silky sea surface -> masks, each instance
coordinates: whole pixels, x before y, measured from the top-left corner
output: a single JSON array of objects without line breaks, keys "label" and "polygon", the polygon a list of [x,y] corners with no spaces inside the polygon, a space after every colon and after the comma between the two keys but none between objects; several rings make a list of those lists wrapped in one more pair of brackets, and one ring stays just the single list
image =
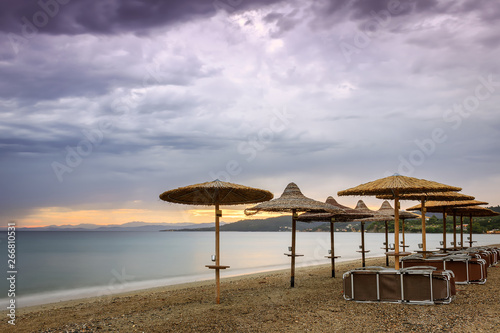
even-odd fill
[{"label": "silky sea surface", "polygon": [[[18,231],[16,235],[16,303],[19,307],[79,298],[105,295],[127,291],[188,282],[214,279],[214,272],[204,266],[211,263],[211,255],[215,254],[215,232],[46,232]],[[285,254],[291,244],[291,232],[220,232],[220,263],[231,267],[220,272],[222,277],[289,268],[290,260]],[[296,253],[305,255],[296,259],[297,267],[330,263],[325,257],[330,247],[330,234],[326,232],[299,232],[296,236]],[[359,260],[361,265],[361,254],[357,252],[361,243],[361,234],[357,232],[336,232],[335,237],[335,255],[341,256],[337,261]],[[385,233],[365,233],[366,258],[384,255],[383,245]],[[500,244],[500,234],[473,234],[474,245]],[[7,275],[7,234],[3,231],[0,235],[1,268]],[[418,245],[421,241],[421,234],[405,234],[407,251],[418,250]],[[9,284],[6,278],[0,281],[0,306],[7,305]],[[438,248],[443,235],[427,233],[427,249]],[[453,234],[447,234],[447,243],[453,242]],[[389,234],[389,243],[394,243],[394,234]],[[464,235],[466,245],[468,235]]]}]

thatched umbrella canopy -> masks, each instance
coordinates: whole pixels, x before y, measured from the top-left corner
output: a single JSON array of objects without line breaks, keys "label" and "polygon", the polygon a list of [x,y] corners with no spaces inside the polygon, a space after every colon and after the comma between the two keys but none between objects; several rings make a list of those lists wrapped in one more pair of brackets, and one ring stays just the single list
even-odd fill
[{"label": "thatched umbrella canopy", "polygon": [[[479,205],[489,204],[488,203],[474,200],[469,201],[457,202],[456,206],[449,205],[443,206],[444,202],[438,203],[431,203],[431,207],[426,208],[428,212],[438,212],[438,213],[460,215],[461,219],[461,245],[464,246],[463,237],[463,225],[462,216],[469,216],[469,245],[472,246],[472,218],[480,216],[491,216],[500,215],[500,214],[486,208],[478,206]],[[468,206],[464,206],[468,202],[471,204]]]},{"label": "thatched umbrella canopy", "polygon": [[307,212],[302,214],[298,216],[297,220],[304,222],[330,222],[330,240],[331,244],[330,253],[327,258],[331,259],[332,277],[335,277],[335,259],[339,257],[335,256],[334,245],[334,222],[347,221],[351,221],[358,218],[365,218],[373,215],[369,213],[362,213],[358,212],[353,209],[343,205],[337,203],[333,197],[329,196],[326,200],[325,204],[326,203],[339,208],[342,212],[319,213]]},{"label": "thatched umbrella canopy", "polygon": [[464,207],[458,207],[453,209],[458,213],[462,213],[473,214],[471,215],[475,217],[486,216],[496,216],[500,215],[500,213],[499,213],[487,208],[478,206],[468,206]]},{"label": "thatched umbrella canopy", "polygon": [[303,222],[311,222],[315,221],[320,222],[327,222],[331,221],[331,218],[335,218],[335,222],[353,221],[355,219],[365,218],[373,216],[373,212],[361,212],[352,208],[339,204],[331,195],[326,199],[325,203],[336,207],[342,210],[342,211],[328,213],[328,212],[323,213],[307,212],[300,215],[297,220]]},{"label": "thatched umbrella canopy", "polygon": [[[425,210],[428,212],[442,212],[442,208],[450,208],[457,207],[455,208],[462,207],[484,205],[488,204],[487,202],[475,200],[460,200],[458,201],[429,201],[425,203]],[[417,210],[417,211],[422,209],[421,205],[417,205],[407,208],[408,211],[413,211]]]},{"label": "thatched umbrella canopy", "polygon": [[[473,198],[475,197],[463,195],[463,197],[456,197],[455,201],[448,198],[443,198],[435,197],[442,200],[440,201],[427,201],[422,209],[422,204],[413,206],[406,210],[419,210],[423,212],[437,212],[443,214],[443,248],[445,252],[447,248],[446,237],[446,218],[448,213],[453,213],[453,221],[454,227],[453,240],[454,238],[453,245],[455,249],[457,247],[456,232],[456,213],[454,210],[454,208],[466,206],[471,206],[487,204],[487,202],[479,201],[471,199],[461,199],[465,197]],[[462,217],[461,220],[461,244],[463,247],[463,236]]]},{"label": "thatched umbrella canopy", "polygon": [[295,257],[300,255],[296,255],[295,250],[296,222],[298,217],[297,212],[320,212],[341,213],[344,211],[337,207],[311,199],[303,195],[297,185],[293,182],[288,184],[283,193],[280,197],[267,202],[262,203],[250,208],[245,209],[245,215],[253,215],[261,211],[274,212],[292,212],[292,250],[290,254],[285,254],[291,257],[291,287],[294,287],[295,263]]},{"label": "thatched umbrella canopy", "polygon": [[[425,211],[426,201],[434,200],[445,201],[452,201],[471,200],[475,199],[475,197],[452,191],[446,191],[444,192],[430,192],[414,193],[404,194],[400,195],[400,200],[420,200],[422,209],[420,209],[421,213],[422,237],[422,252],[425,259],[427,254],[426,243],[426,224]],[[394,197],[391,195],[381,195],[376,198],[383,199],[391,199]]]},{"label": "thatched umbrella canopy", "polygon": [[215,205],[215,225],[216,231],[215,248],[216,252],[215,259],[215,265],[206,265],[210,269],[215,269],[216,277],[216,303],[220,304],[220,270],[225,269],[230,267],[220,265],[219,226],[219,218],[223,215],[219,208],[220,205],[234,205],[250,203],[256,203],[269,200],[273,198],[273,194],[268,191],[232,183],[217,180],[209,182],[201,183],[175,189],[164,192],[159,196],[161,200],[176,203],[194,205]]},{"label": "thatched umbrella canopy", "polygon": [[[432,181],[399,175],[395,173],[395,175],[376,180],[371,182],[362,184],[358,186],[342,191],[338,192],[338,196],[351,195],[394,195],[394,210],[395,230],[399,230],[399,196],[403,194],[427,192],[456,191],[460,191],[462,188],[447,185]],[[395,268],[399,270],[399,233],[395,232]]]},{"label": "thatched umbrella canopy", "polygon": [[348,212],[352,213],[353,209],[347,206],[343,205],[339,203],[331,196],[330,196],[326,199],[326,203],[327,203],[336,207],[343,209],[347,212]]},{"label": "thatched umbrella canopy", "polygon": [[[466,195],[458,192],[452,191],[448,191],[444,192],[428,192],[414,193],[400,194],[400,200],[421,200],[422,198],[426,201],[447,201],[468,200],[472,200],[476,198],[474,196]],[[394,199],[394,195],[377,195],[376,197],[379,199]]]},{"label": "thatched umbrella canopy", "polygon": [[[494,211],[490,209],[478,206],[468,206],[464,207],[459,207],[453,208],[454,212],[461,215],[461,218],[464,214],[469,216],[469,246],[472,247],[473,242],[472,237],[472,233],[473,217],[488,216],[496,216],[500,215],[500,213]],[[462,239],[462,246],[463,244],[463,237]]]}]

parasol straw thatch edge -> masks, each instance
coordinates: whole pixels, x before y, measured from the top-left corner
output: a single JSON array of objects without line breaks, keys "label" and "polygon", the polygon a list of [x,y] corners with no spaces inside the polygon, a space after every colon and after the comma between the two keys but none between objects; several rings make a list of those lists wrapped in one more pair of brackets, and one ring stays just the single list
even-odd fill
[{"label": "parasol straw thatch edge", "polygon": [[304,196],[296,184],[292,182],[288,184],[284,191],[280,197],[266,202],[261,203],[253,207],[248,208],[244,210],[245,215],[250,216],[262,211],[273,212],[320,212],[343,213],[345,210],[330,204],[321,202]]},{"label": "parasol straw thatch edge", "polygon": [[461,191],[463,188],[442,184],[437,182],[405,176],[395,175],[387,177],[359,185],[355,187],[344,190],[337,193],[339,196],[358,195],[374,195],[395,194],[396,190],[400,194],[411,193],[453,191]]},{"label": "parasol straw thatch edge", "polygon": [[162,200],[174,203],[194,205],[201,205],[210,206],[218,203],[221,205],[234,205],[254,203],[271,200],[274,196],[270,191],[265,190],[232,183],[217,180],[208,182],[181,187],[164,192],[158,196]]},{"label": "parasol straw thatch edge", "polygon": [[[456,207],[445,207],[445,212],[448,214],[462,214],[466,215],[471,214],[475,217],[488,216],[496,216],[500,214],[490,209],[484,207],[478,206],[460,206]],[[430,212],[435,212],[440,213],[443,211],[443,207],[434,207],[427,210]]]},{"label": "parasol straw thatch edge", "polygon": [[[422,200],[423,197],[427,201],[433,200],[446,201],[469,200],[473,200],[476,198],[473,196],[467,195],[453,191],[447,191],[445,192],[431,192],[411,193],[401,194],[399,197],[400,200]],[[376,195],[376,199],[385,199],[387,200],[394,199],[393,195],[386,194],[384,195]]]},{"label": "parasol straw thatch edge", "polygon": [[[434,209],[440,210],[439,213],[444,208],[450,209],[469,206],[484,205],[488,204],[487,202],[474,200],[461,200],[457,201],[429,201],[425,202],[425,210],[431,212],[435,212]],[[408,211],[421,210],[422,207],[421,204],[417,204],[417,205],[407,208]]]}]

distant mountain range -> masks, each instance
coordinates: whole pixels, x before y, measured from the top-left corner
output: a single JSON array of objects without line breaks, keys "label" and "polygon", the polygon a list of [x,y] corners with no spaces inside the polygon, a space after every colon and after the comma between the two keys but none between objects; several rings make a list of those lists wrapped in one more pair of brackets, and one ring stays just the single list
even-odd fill
[{"label": "distant mountain range", "polygon": [[[104,225],[90,224],[68,225],[54,225],[43,227],[27,228],[21,227],[16,228],[17,231],[35,231],[39,232],[48,231],[72,231],[76,232],[85,231],[101,232],[112,231],[125,231],[129,232],[140,231],[147,231],[151,232],[160,231],[214,231],[215,227],[214,222],[194,224],[195,223],[151,223],[135,221],[117,225]],[[231,223],[220,222],[220,231],[291,231],[291,216],[286,215],[276,217],[261,219],[246,219]],[[316,222],[309,223],[297,222],[297,231],[317,231],[314,229],[322,229],[330,223]]]},{"label": "distant mountain range", "polygon": [[[90,224],[68,225],[62,225],[58,226],[54,225],[43,227],[35,227],[31,228],[19,227],[15,229],[18,231],[158,231],[168,229],[172,230],[210,227],[214,226],[214,223],[201,223],[197,224],[193,223],[151,223],[135,221],[133,222],[129,222],[119,225],[104,225]],[[221,226],[226,223],[221,222]],[[4,226],[2,229],[6,229]]]},{"label": "distant mountain range", "polygon": [[[292,224],[290,215],[281,216],[263,219],[247,219],[225,224],[220,227],[220,231],[236,231],[245,232],[258,231],[263,232],[291,231]],[[309,223],[301,222],[297,222],[296,227],[297,231],[328,231],[331,223],[319,222],[313,222]],[[167,229],[161,231],[214,231],[216,227],[212,226],[211,227],[175,229]],[[343,223],[336,223],[336,229],[339,228],[343,229],[351,223],[345,222]],[[352,223],[356,225],[360,223]],[[348,231],[351,231],[350,226]]]}]

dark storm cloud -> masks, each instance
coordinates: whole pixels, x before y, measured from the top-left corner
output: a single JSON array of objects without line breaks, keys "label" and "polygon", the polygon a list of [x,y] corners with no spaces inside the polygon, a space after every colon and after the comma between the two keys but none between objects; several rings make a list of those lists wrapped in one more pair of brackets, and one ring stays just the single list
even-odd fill
[{"label": "dark storm cloud", "polygon": [[438,5],[438,0],[375,0],[369,1],[357,0],[352,2],[352,8],[353,12],[351,18],[356,20],[360,19],[363,20],[367,18],[371,18],[373,16],[373,12],[377,13],[384,10],[389,12],[394,16],[398,16],[412,14],[434,10]]},{"label": "dark storm cloud", "polygon": [[116,72],[113,76],[108,73],[90,73],[83,68],[78,69],[77,66],[66,67],[64,63],[60,63],[50,68],[50,75],[48,75],[49,69],[45,66],[33,66],[6,67],[0,66],[0,74],[3,78],[0,82],[0,98],[4,98],[8,99],[12,98],[28,100],[48,100],[63,97],[78,96],[85,95],[89,97],[107,92],[113,85],[113,81],[117,79],[121,74]]},{"label": "dark storm cloud", "polygon": [[159,0],[63,0],[47,0],[33,1],[23,0],[21,1],[1,1],[0,6],[0,30],[13,33],[20,34],[23,26],[30,25],[40,28],[40,32],[57,35],[62,34],[72,35],[89,33],[96,34],[112,34],[124,32],[135,32],[139,34],[148,34],[152,28],[183,22],[193,19],[213,16],[220,9],[232,12],[269,4],[280,2],[276,0],[176,0],[163,1]]},{"label": "dark storm cloud", "polygon": [[62,150],[65,146],[73,144],[77,140],[81,140],[81,128],[66,122],[52,122],[48,125],[12,122],[4,121],[2,125],[2,130],[0,134],[0,145],[2,152],[2,158],[7,158],[13,154],[22,154],[31,153],[41,155],[49,153],[56,153]]},{"label": "dark storm cloud", "polygon": [[457,6],[457,11],[464,12],[474,12],[478,13],[483,21],[491,23],[494,23],[500,20],[500,3],[496,1],[485,1],[467,0],[462,4]]},{"label": "dark storm cloud", "polygon": [[125,88],[140,88],[145,86],[162,85],[188,85],[196,78],[217,74],[217,70],[205,65],[198,57],[188,54],[182,54],[181,51],[166,58],[164,62],[145,65],[139,61],[142,57],[141,49],[134,46],[134,42],[126,45],[119,44],[115,47],[99,41],[83,50],[61,47],[58,43],[48,42],[46,36],[31,42],[25,52],[20,52],[16,59],[12,61],[10,65],[0,65],[0,98],[12,98],[28,100],[49,100],[63,97],[80,96],[98,96],[108,93],[116,87]]},{"label": "dark storm cloud", "polygon": [[100,150],[101,152],[114,154],[135,153],[147,150],[151,147],[156,146],[160,146],[169,149],[190,152],[188,151],[204,150],[206,151],[227,149],[228,145],[227,138],[218,138],[200,134],[198,135],[190,135],[186,133],[182,134],[143,134],[142,131],[126,131],[120,129],[119,135],[112,136],[105,142]]},{"label": "dark storm cloud", "polygon": [[[362,24],[372,20],[377,21],[376,14],[389,13],[391,18],[404,17],[412,17],[407,22],[401,22],[402,26],[397,29],[391,29],[392,32],[398,32],[406,24],[418,21],[422,17],[431,17],[438,14],[444,14],[459,15],[475,13],[485,22],[497,22],[500,18],[500,3],[493,1],[478,1],[474,0],[452,1],[424,0],[341,0],[337,1],[317,1],[311,6],[316,15],[316,18],[321,20],[311,23],[316,26],[331,26],[337,24],[339,20],[344,21],[344,17]],[[381,20],[385,20],[384,14],[377,19]],[[361,29],[367,28],[360,25]]]},{"label": "dark storm cloud", "polygon": [[270,36],[274,38],[279,38],[282,34],[295,28],[295,26],[301,23],[301,19],[298,15],[299,11],[296,9],[288,13],[272,12],[266,15],[263,19],[264,22],[269,23],[274,23],[275,27],[271,32]]},{"label": "dark storm cloud", "polygon": [[[314,4],[313,7],[316,13],[320,16],[332,19],[332,17],[347,17],[352,20],[356,21],[360,20],[373,19],[373,12],[377,13],[383,10],[388,11],[390,8],[391,15],[395,16],[406,15],[412,12],[415,7],[419,11],[423,11],[436,5],[436,0],[423,0],[419,1],[413,0],[372,0],[368,1],[362,0],[341,0],[339,1],[320,1]],[[337,22],[331,21],[331,25]]]}]

